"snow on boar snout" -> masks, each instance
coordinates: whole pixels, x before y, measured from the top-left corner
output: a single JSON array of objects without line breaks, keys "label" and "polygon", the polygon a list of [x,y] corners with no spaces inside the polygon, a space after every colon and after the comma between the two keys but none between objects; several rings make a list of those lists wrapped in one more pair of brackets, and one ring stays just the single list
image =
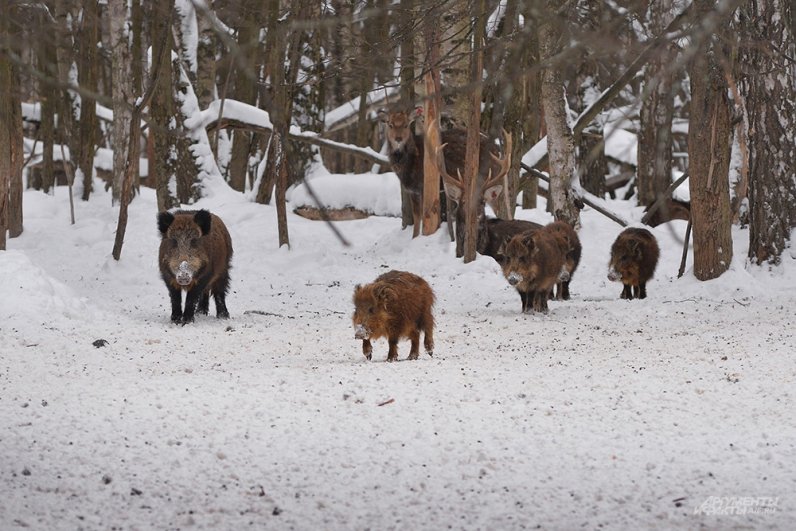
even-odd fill
[{"label": "snow on boar snout", "polygon": [[659,256],[659,247],[653,234],[648,230],[641,228],[628,228],[621,232],[611,247],[611,256],[608,273],[608,279],[612,281],[620,281],[624,284],[620,298],[630,300],[637,298],[646,298],[646,284],[653,276]]},{"label": "snow on boar snout", "polygon": [[519,273],[515,272],[510,272],[507,277],[507,279],[510,285],[515,286],[523,280],[523,275]]},{"label": "snow on boar snout", "polygon": [[[210,295],[214,298],[218,318],[230,317],[225,302],[226,293],[229,285],[229,269],[233,250],[230,236],[222,220],[218,217],[205,210],[194,211],[161,212],[157,217],[161,238],[159,253],[159,264],[161,275],[169,292],[172,311],[171,320],[176,323],[185,324],[193,321],[196,310],[206,315],[208,311]],[[182,307],[182,291],[186,291],[184,311]]]},{"label": "snow on boar snout", "polygon": [[353,299],[355,310],[352,318],[355,334],[355,339],[362,340],[362,352],[369,361],[372,356],[372,341],[386,336],[389,346],[387,361],[393,362],[398,359],[397,344],[400,339],[407,338],[411,340],[411,349],[408,359],[417,359],[419,355],[419,342],[421,330],[424,335],[424,348],[430,356],[433,352],[433,335],[434,319],[431,311],[435,300],[434,293],[426,281],[420,277],[411,273],[399,271],[390,271],[378,277],[373,283],[355,286]]}]

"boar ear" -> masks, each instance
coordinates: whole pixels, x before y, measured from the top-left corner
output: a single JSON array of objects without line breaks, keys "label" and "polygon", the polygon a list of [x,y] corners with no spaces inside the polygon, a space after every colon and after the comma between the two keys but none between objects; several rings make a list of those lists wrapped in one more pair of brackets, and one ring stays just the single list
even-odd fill
[{"label": "boar ear", "polygon": [[385,303],[393,298],[394,294],[393,290],[389,287],[385,286],[380,286],[374,291],[374,295],[377,301],[381,303]]},{"label": "boar ear", "polygon": [[522,241],[523,245],[527,247],[531,251],[535,246],[533,238],[533,234],[532,232],[528,232],[523,235]]},{"label": "boar ear", "polygon": [[639,242],[636,240],[630,240],[628,244],[628,248],[631,253],[635,256],[639,257],[640,255]]},{"label": "boar ear", "polygon": [[194,216],[195,223],[199,226],[201,230],[203,235],[207,235],[210,231],[211,227],[211,215],[209,211],[203,209],[198,211]]},{"label": "boar ear", "polygon": [[162,235],[164,236],[168,229],[174,220],[174,215],[167,211],[165,211],[158,214],[157,219],[158,228]]}]

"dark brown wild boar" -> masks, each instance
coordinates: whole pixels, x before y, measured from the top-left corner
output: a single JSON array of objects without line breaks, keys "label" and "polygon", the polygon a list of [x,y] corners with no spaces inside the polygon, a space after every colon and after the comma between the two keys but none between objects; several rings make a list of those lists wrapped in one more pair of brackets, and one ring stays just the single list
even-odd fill
[{"label": "dark brown wild boar", "polygon": [[621,281],[624,285],[620,298],[631,300],[635,297],[641,299],[646,298],[646,284],[652,277],[656,267],[659,256],[659,247],[655,238],[648,230],[641,228],[628,228],[619,234],[612,246],[608,277],[609,281]]},{"label": "dark brown wild boar", "polygon": [[502,266],[504,275],[510,284],[516,288],[521,297],[523,314],[533,311],[547,312],[549,293],[558,280],[564,264],[564,257],[554,237],[542,230],[527,232],[514,236],[505,247],[506,260]]},{"label": "dark brown wild boar", "polygon": [[397,342],[403,338],[409,338],[412,343],[408,360],[418,359],[420,331],[424,332],[424,346],[429,356],[433,354],[433,336],[434,320],[431,310],[435,300],[434,293],[426,281],[420,277],[411,273],[392,270],[378,277],[373,283],[356,286],[353,298],[355,309],[353,316],[353,323],[355,330],[355,338],[363,341],[362,347],[364,356],[370,361],[372,353],[371,341],[383,337],[388,338],[389,348],[387,361],[393,362],[398,359]]},{"label": "dark brown wild boar", "polygon": [[502,265],[506,258],[503,253],[506,243],[515,235],[523,232],[539,230],[541,225],[533,222],[521,220],[506,220],[494,218],[481,218],[479,222],[477,246],[477,252],[483,255],[492,257],[498,264]]},{"label": "dark brown wild boar", "polygon": [[[690,203],[670,198],[669,198],[655,211],[646,223],[650,226],[655,227],[663,223],[676,219],[685,220],[689,220],[690,216]],[[648,206],[645,213],[649,210]]]},{"label": "dark brown wild boar", "polygon": [[555,298],[559,300],[570,300],[569,285],[580,260],[582,249],[577,233],[569,224],[563,221],[555,221],[545,226],[542,230],[551,234],[555,239],[560,249],[564,256],[564,263],[559,280],[556,284]]},{"label": "dark brown wild boar", "polygon": [[[222,220],[206,210],[192,211],[162,212],[158,214],[158,226],[162,237],[159,252],[159,265],[162,277],[169,291],[172,311],[171,320],[176,323],[186,324],[193,321],[196,310],[206,315],[209,309],[209,298],[212,293],[215,302],[217,317],[228,318],[229,314],[225,302],[226,293],[229,286],[229,275],[230,263],[233,252],[231,238]],[[186,291],[185,307],[182,311],[182,291]]]}]

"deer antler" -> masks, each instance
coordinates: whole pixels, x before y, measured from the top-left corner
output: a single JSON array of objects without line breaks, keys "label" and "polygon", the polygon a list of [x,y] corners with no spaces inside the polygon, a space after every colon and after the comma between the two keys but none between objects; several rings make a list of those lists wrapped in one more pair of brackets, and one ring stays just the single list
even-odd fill
[{"label": "deer antler", "polygon": [[505,141],[504,140],[503,157],[499,157],[490,151],[490,158],[497,164],[499,169],[497,173],[493,178],[492,173],[492,168],[490,167],[489,172],[483,186],[483,190],[487,190],[493,186],[497,185],[509,171],[511,164],[512,140],[512,136],[504,128],[503,130],[502,130]]}]

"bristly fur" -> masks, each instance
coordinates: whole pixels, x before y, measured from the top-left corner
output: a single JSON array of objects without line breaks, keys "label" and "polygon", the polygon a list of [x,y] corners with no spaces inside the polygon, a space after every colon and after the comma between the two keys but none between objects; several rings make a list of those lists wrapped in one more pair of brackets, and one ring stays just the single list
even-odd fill
[{"label": "bristly fur", "polygon": [[552,235],[541,230],[525,232],[514,236],[506,246],[505,251],[506,259],[502,266],[505,277],[510,280],[512,274],[521,276],[522,280],[517,283],[515,287],[520,295],[522,303],[522,311],[526,313],[531,311],[548,312],[548,307],[547,303],[550,291],[557,282],[564,263],[564,256]]},{"label": "bristly fur", "polygon": [[420,332],[424,333],[424,348],[430,356],[433,352],[433,329],[435,324],[432,312],[435,299],[432,289],[424,279],[411,273],[393,270],[380,276],[371,284],[356,286],[353,298],[355,309],[352,319],[355,327],[361,327],[368,332],[362,343],[364,357],[370,360],[372,353],[371,341],[385,336],[389,343],[388,361],[396,361],[398,357],[397,344],[400,339],[409,338],[411,342],[411,349],[408,359],[418,359]]},{"label": "bristly fur", "polygon": [[620,278],[624,286],[620,297],[623,299],[646,298],[646,284],[652,277],[656,268],[660,252],[656,239],[650,231],[642,228],[626,228],[617,238],[611,247],[611,259],[608,267],[620,274]]},{"label": "bristly fur", "polygon": [[[158,225],[162,237],[159,252],[159,265],[162,277],[170,295],[172,311],[171,318],[173,322],[184,324],[193,321],[195,312],[208,313],[210,295],[214,298],[218,318],[229,318],[225,300],[229,285],[229,273],[233,249],[230,235],[221,219],[206,210],[192,211],[160,212],[157,217]],[[175,273],[182,262],[186,262],[194,274],[190,284],[183,286],[177,282]],[[182,291],[186,291],[185,310],[182,309]]]}]

